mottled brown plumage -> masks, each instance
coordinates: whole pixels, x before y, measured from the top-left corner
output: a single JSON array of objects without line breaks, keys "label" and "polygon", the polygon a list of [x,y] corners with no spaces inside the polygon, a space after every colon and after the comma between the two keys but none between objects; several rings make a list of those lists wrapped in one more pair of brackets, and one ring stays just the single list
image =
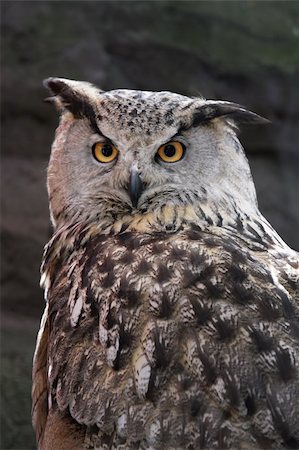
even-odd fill
[{"label": "mottled brown plumage", "polygon": [[[238,205],[238,194],[227,195],[228,203],[218,196],[210,198],[209,183],[200,185],[197,190],[189,185],[177,198],[173,186],[165,185],[165,198],[157,192],[157,186],[150,184],[148,173],[140,171],[143,181],[154,190],[134,209],[125,201],[103,197],[86,212],[80,203],[77,210],[60,200],[67,197],[70,204],[78,194],[71,198],[58,186],[69,181],[62,179],[52,159],[49,170],[49,190],[54,233],[45,251],[42,269],[42,283],[46,291],[47,305],[42,322],[33,366],[33,420],[40,449],[214,449],[282,449],[299,447],[299,384],[298,377],[299,355],[298,258],[283,242],[254,206],[250,209],[244,194],[244,211]],[[198,134],[204,128],[226,132],[235,143],[234,152],[241,151],[231,126],[217,109],[215,113],[205,106],[195,118]],[[57,157],[77,122],[85,122],[86,118],[75,112],[78,102],[65,111],[53,150],[56,164],[64,165]],[[73,82],[50,80],[49,85],[62,106],[66,89],[68,102],[72,103]],[[88,96],[90,108],[100,128],[103,112],[99,115],[96,106],[103,94],[80,88],[78,95]],[[124,91],[128,103],[141,102],[142,94]],[[170,101],[192,103],[189,98],[178,99],[168,92]],[[124,130],[129,136],[135,133],[133,128]],[[63,127],[68,129],[68,134],[63,136]],[[121,114],[126,115],[125,102]],[[104,176],[113,176],[113,169]],[[128,187],[119,181],[124,191]]]}]

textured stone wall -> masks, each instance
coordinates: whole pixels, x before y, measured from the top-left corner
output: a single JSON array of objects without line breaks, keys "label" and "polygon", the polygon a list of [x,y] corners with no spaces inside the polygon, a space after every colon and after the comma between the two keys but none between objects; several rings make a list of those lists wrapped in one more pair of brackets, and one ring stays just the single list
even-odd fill
[{"label": "textured stone wall", "polygon": [[[261,210],[290,246],[299,249],[298,223],[299,108],[299,3],[290,1],[279,2],[137,1],[127,2],[51,1],[10,1],[1,3],[2,13],[2,267],[2,311],[4,334],[2,349],[4,353],[5,373],[11,369],[12,377],[5,378],[4,387],[10,413],[3,416],[5,431],[1,448],[34,448],[29,422],[29,376],[36,323],[29,320],[38,318],[43,308],[42,292],[38,289],[40,260],[43,246],[50,234],[45,184],[46,168],[55,127],[58,119],[54,110],[41,100],[47,95],[42,86],[42,79],[52,75],[91,81],[105,89],[121,87],[154,90],[170,90],[186,94],[235,101],[270,119],[271,125],[245,130],[240,137],[247,151],[256,185]],[[19,392],[22,407],[16,415],[13,392]],[[20,433],[15,433],[15,425],[21,429]]]}]

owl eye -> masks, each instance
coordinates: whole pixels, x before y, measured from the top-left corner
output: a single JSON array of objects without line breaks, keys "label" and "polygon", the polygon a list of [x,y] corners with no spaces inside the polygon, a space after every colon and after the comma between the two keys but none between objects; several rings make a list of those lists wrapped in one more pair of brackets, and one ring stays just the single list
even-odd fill
[{"label": "owl eye", "polygon": [[183,158],[185,150],[185,146],[180,142],[176,141],[172,141],[168,143],[163,145],[158,149],[157,156],[164,162],[173,163],[179,161]]},{"label": "owl eye", "polygon": [[92,147],[92,151],[94,158],[98,161],[102,163],[108,163],[114,161],[118,155],[118,150],[112,144],[108,143],[103,143],[97,142],[99,143],[95,143]]}]

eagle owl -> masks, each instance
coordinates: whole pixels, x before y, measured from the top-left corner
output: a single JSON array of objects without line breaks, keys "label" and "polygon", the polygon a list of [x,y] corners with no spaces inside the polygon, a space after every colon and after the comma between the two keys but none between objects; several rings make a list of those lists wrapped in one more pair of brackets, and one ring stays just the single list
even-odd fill
[{"label": "eagle owl", "polygon": [[48,188],[53,235],[46,247],[43,259],[41,283],[45,291],[46,305],[37,341],[33,367],[33,419],[39,450],[113,449],[299,449],[299,352],[298,255],[286,245],[259,211],[249,166],[236,132],[238,122],[258,122],[262,118],[234,103],[193,98],[169,92],[136,91],[123,89],[104,92],[88,83],[58,78],[50,78],[44,81],[61,116],[52,149],[48,172]]}]

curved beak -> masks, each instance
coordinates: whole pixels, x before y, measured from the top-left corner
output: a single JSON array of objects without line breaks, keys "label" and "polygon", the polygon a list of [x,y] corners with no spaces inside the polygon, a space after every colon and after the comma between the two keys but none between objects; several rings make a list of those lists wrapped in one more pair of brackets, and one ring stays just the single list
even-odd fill
[{"label": "curved beak", "polygon": [[129,186],[128,190],[129,194],[133,207],[137,208],[138,201],[144,189],[144,186],[140,178],[139,172],[137,168],[133,167],[131,170],[130,177]]}]

